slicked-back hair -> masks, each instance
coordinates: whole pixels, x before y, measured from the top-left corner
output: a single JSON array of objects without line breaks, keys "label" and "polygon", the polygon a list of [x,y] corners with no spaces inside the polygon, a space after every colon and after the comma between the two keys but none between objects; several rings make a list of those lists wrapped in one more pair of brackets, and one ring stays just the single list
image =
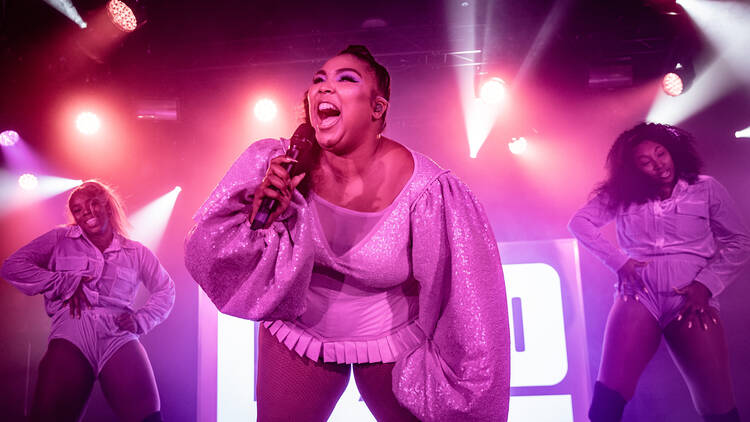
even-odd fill
[{"label": "slicked-back hair", "polygon": [[664,124],[643,122],[619,135],[608,153],[606,164],[608,175],[607,179],[594,190],[593,194],[602,194],[607,200],[607,207],[614,212],[624,209],[633,204],[640,204],[659,197],[659,186],[637,167],[634,152],[636,147],[644,141],[653,141],[663,146],[670,154],[674,164],[675,180],[682,179],[693,185],[698,179],[702,166],[702,162],[695,149],[693,135],[679,128]]},{"label": "slicked-back hair", "polygon": [[68,198],[67,214],[72,225],[76,223],[70,210],[70,202],[74,195],[80,192],[85,193],[98,198],[107,206],[110,222],[114,231],[124,237],[128,237],[128,233],[127,228],[130,226],[120,199],[113,188],[95,179],[91,179],[86,181],[72,191]]}]

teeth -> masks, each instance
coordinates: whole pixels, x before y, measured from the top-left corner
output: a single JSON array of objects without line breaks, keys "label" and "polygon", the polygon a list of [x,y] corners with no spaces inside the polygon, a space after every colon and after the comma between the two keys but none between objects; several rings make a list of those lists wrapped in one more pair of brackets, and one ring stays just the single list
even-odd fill
[{"label": "teeth", "polygon": [[319,103],[318,110],[322,111],[327,110],[338,110],[335,106],[331,104],[326,102]]},{"label": "teeth", "polygon": [[97,220],[94,216],[94,218],[87,219],[85,223],[90,226],[92,226],[96,224],[97,222]]}]

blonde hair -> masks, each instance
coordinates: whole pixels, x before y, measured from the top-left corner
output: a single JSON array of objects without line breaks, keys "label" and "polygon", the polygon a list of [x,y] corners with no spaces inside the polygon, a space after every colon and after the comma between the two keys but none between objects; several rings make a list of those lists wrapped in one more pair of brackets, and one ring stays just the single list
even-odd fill
[{"label": "blonde hair", "polygon": [[82,192],[101,199],[107,204],[110,222],[115,232],[125,237],[128,237],[127,229],[131,227],[128,221],[119,197],[111,187],[95,179],[91,179],[84,182],[72,191],[68,198],[67,215],[72,225],[75,221],[70,210],[70,202],[73,196],[78,192]]}]

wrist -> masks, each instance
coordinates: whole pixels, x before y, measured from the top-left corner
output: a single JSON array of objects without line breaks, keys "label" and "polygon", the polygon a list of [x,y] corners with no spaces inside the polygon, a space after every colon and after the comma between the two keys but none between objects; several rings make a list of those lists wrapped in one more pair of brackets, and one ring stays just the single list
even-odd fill
[{"label": "wrist", "polygon": [[707,296],[705,297],[710,298],[713,296],[711,291],[707,286],[700,282],[696,280],[694,280],[691,284],[696,289],[701,292],[701,294]]}]

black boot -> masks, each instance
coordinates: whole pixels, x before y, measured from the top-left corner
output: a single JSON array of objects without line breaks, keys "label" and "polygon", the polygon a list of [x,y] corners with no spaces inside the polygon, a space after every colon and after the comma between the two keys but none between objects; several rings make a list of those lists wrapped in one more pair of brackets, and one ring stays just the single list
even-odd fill
[{"label": "black boot", "polygon": [[728,412],[723,414],[715,415],[704,415],[703,417],[704,421],[709,422],[739,422],[740,420],[738,411],[736,407]]},{"label": "black boot", "polygon": [[156,412],[152,413],[145,418],[144,417],[143,422],[163,422],[163,420],[159,411]]},{"label": "black boot", "polygon": [[590,409],[588,415],[591,422],[618,422],[621,420],[626,401],[619,393],[609,388],[600,382],[596,381],[593,397]]}]

